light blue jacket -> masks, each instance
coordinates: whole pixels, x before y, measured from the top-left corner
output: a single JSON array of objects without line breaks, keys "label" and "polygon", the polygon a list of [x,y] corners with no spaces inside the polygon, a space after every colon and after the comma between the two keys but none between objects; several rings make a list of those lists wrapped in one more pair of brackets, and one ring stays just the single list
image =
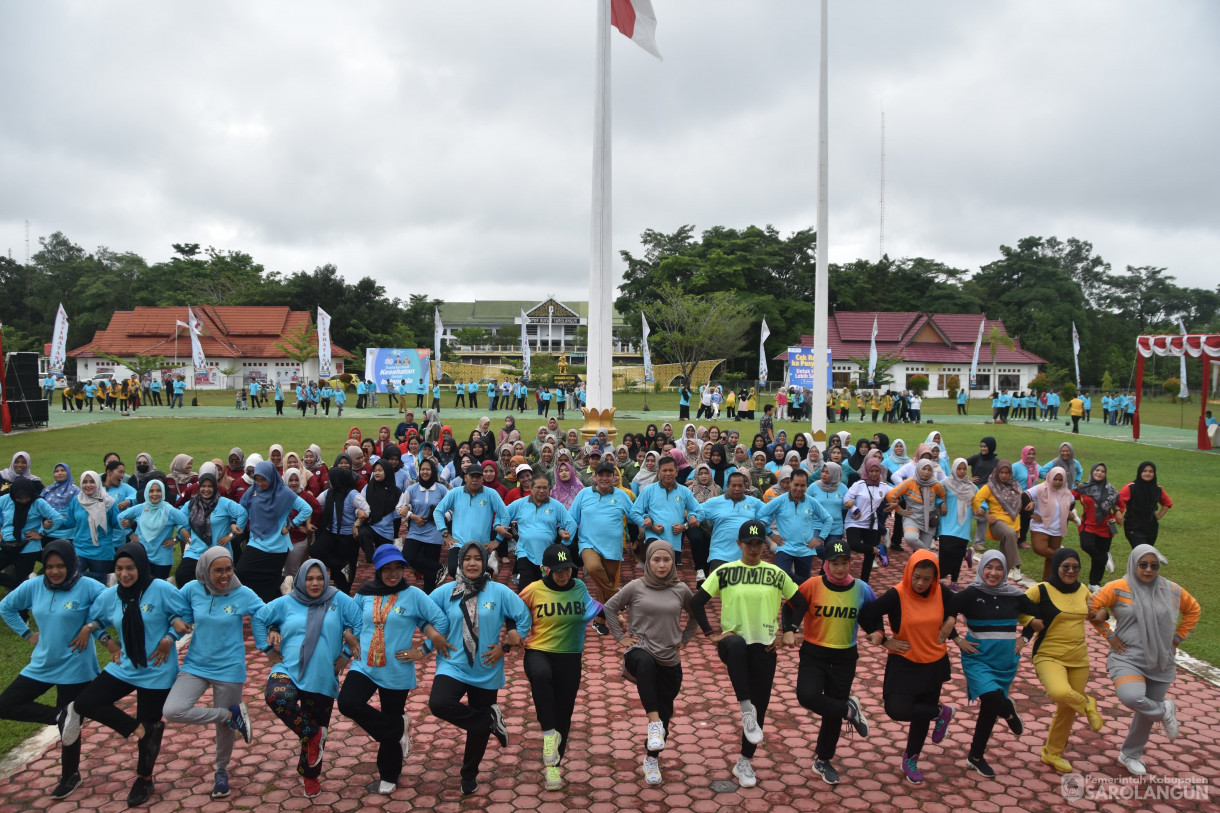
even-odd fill
[{"label": "light blue jacket", "polygon": [[[375,633],[374,612],[375,596],[358,594],[353,599],[362,617],[362,630],[360,634],[360,658],[351,660],[350,671],[364,674],[378,687],[395,690],[411,690],[417,687],[415,663],[397,660],[396,652],[413,648],[414,631],[430,625],[443,635],[449,632],[449,621],[438,606],[430,600],[428,594],[413,585],[395,594],[395,604],[389,612],[384,625],[385,661],[381,666],[370,666],[370,646]],[[382,596],[383,602],[391,596]]]},{"label": "light blue jacket", "polygon": [[224,596],[210,595],[200,581],[191,581],[180,590],[186,607],[182,615],[184,621],[195,626],[191,642],[181,668],[185,672],[209,680],[233,683],[245,683],[247,675],[247,668],[243,628],[243,617],[252,617],[264,606],[264,602],[249,588],[243,585]]},{"label": "light blue jacket", "polygon": [[263,653],[268,650],[267,632],[269,627],[277,627],[282,638],[280,648],[282,660],[271,668],[270,675],[280,675],[288,678],[300,689],[325,695],[333,698],[337,696],[339,684],[334,672],[334,662],[344,650],[342,635],[348,629],[358,636],[362,633],[362,621],[359,608],[349,596],[341,592],[336,592],[328,608],[319,639],[303,675],[299,673],[298,663],[305,634],[308,607],[300,603],[291,595],[285,595],[267,604],[253,615],[251,624],[256,648]]},{"label": "light blue jacket", "polygon": [[673,524],[685,524],[692,515],[698,518],[700,506],[687,486],[676,483],[672,490],[666,491],[659,481],[650,484],[641,489],[635,503],[636,512],[641,516],[640,522],[647,518],[664,526],[660,534],[650,528],[645,531],[646,538],[660,538],[670,543],[676,551],[681,551],[682,533],[675,534],[672,530]]},{"label": "light blue jacket", "polygon": [[779,496],[766,503],[758,512],[758,519],[769,525],[774,518],[780,537],[784,540],[779,550],[793,557],[809,557],[813,555],[816,547],[809,544],[814,539],[824,541],[832,524],[831,518],[821,503],[811,497],[810,489],[801,503],[792,502],[789,492]]},{"label": "light blue jacket", "polygon": [[579,529],[579,552],[592,549],[609,561],[621,561],[623,553],[624,519],[638,525],[642,523],[642,516],[627,492],[618,488],[605,495],[601,494],[595,486],[578,491],[569,512]]},{"label": "light blue jacket", "polygon": [[127,642],[122,639],[122,603],[117,595],[118,585],[107,588],[94,601],[90,618],[103,627],[110,627],[118,632],[118,639],[124,651],[120,664],[108,663],[104,670],[116,678],[141,688],[154,689],[168,689],[172,687],[178,671],[178,659],[176,651],[172,648],[166,662],[158,666],[153,666],[152,655],[164,637],[179,639],[170,626],[174,619],[183,617],[187,609],[185,599],[174,586],[160,579],[153,579],[139,601],[145,633],[143,643],[147,659],[147,667],[137,668],[126,654]]},{"label": "light blue jacket", "polygon": [[712,530],[709,546],[709,561],[731,562],[740,559],[740,549],[737,544],[738,533],[742,524],[758,518],[758,512],[764,508],[765,504],[757,498],[747,495],[739,502],[730,501],[725,493],[707,500],[701,505],[700,524],[711,524]]},{"label": "light blue jacket", "polygon": [[551,498],[540,507],[530,496],[515,501],[506,508],[505,523],[516,521],[518,525],[518,542],[517,555],[522,556],[535,565],[541,566],[543,553],[548,546],[555,543],[560,529],[565,530],[570,534],[575,533],[577,525],[565,507],[558,500]]},{"label": "light blue jacket", "polygon": [[95,648],[91,645],[78,653],[73,653],[68,645],[91,619],[92,604],[105,589],[101,583],[92,578],[80,578],[70,590],[50,590],[41,576],[23,582],[7,594],[0,603],[0,617],[19,636],[27,638],[33,633],[19,613],[28,609],[38,628],[39,640],[32,653],[28,665],[19,673],[32,680],[54,684],[71,684],[92,681],[100,672]]},{"label": "light blue jacket", "polygon": [[[220,497],[215,508],[210,516],[211,533],[214,546],[218,540],[232,533],[231,525],[236,525],[240,528],[244,528],[248,519],[248,513],[241,504],[225,497]],[[199,559],[209,546],[192,528],[191,533],[191,541],[182,557]],[[190,502],[183,508],[189,522]],[[233,554],[231,543],[225,543],[224,548]]]},{"label": "light blue jacket", "polygon": [[[453,598],[454,583],[440,585],[428,597],[440,610],[448,625],[446,636],[450,645],[456,649],[444,657],[437,657],[435,675],[447,676],[471,686],[486,689],[502,689],[505,685],[504,658],[489,668],[483,665],[482,657],[490,647],[499,643],[505,622],[510,618],[515,621],[517,631],[523,638],[527,636],[532,624],[532,617],[526,605],[511,589],[500,583],[488,580],[478,598],[478,641],[472,665],[466,655],[463,642],[465,623],[461,600]],[[424,641],[424,651],[432,651],[431,641]]]}]

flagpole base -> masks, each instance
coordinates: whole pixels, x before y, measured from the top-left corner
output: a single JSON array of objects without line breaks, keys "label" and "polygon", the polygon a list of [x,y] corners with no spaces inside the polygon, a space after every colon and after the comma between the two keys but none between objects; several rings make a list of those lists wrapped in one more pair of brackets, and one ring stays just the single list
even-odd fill
[{"label": "flagpole base", "polygon": [[615,410],[614,406],[599,410],[595,408],[581,407],[585,418],[585,422],[580,431],[583,438],[587,441],[596,436],[600,430],[605,430],[611,441],[615,441],[617,430],[613,422]]}]

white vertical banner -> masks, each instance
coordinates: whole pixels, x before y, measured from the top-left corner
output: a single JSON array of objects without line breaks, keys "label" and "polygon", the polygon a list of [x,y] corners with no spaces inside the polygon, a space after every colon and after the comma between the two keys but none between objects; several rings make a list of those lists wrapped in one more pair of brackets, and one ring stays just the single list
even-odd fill
[{"label": "white vertical banner", "polygon": [[521,344],[523,373],[522,377],[525,382],[529,382],[530,378],[531,359],[530,354],[530,348],[527,335],[527,330],[528,318],[524,310],[520,310],[521,326]]},{"label": "white vertical banner", "polygon": [[[1187,375],[1186,360],[1187,356],[1185,342],[1185,337],[1183,340],[1183,353],[1180,358],[1180,384],[1178,396],[1180,400],[1185,400],[1189,398],[1189,391],[1187,385]],[[1188,334],[1181,316],[1178,320],[1180,330],[1184,337]]]},{"label": "white vertical banner", "polygon": [[868,387],[875,387],[875,375],[878,359],[876,344],[876,340],[878,333],[878,317],[875,316],[870,341],[869,366],[868,373]]},{"label": "white vertical banner", "polygon": [[331,336],[331,316],[321,308],[317,307],[317,316],[318,355],[319,361],[319,378],[331,378],[332,357]]},{"label": "white vertical banner", "polygon": [[759,381],[766,383],[768,376],[768,367],[765,349],[765,340],[769,337],[770,332],[764,317],[761,324],[760,342]]},{"label": "white vertical banner", "polygon": [[1072,340],[1075,369],[1075,373],[1077,389],[1079,391],[1081,387],[1081,382],[1078,357],[1081,347],[1080,341],[1077,329],[1073,320],[1072,325]]},{"label": "white vertical banner", "polygon": [[[977,373],[979,357],[986,320],[985,315],[980,324],[977,339],[974,347],[970,373],[969,389],[974,390],[977,385]],[[994,388],[995,382],[991,382]]]},{"label": "white vertical banner", "polygon": [[197,373],[206,370],[206,359],[201,346],[200,337],[200,331],[202,324],[194,314],[192,310],[188,306],[188,329],[190,336],[192,352],[193,365]]},{"label": "white vertical banner", "polygon": [[641,310],[642,328],[642,349],[644,369],[644,380],[646,384],[652,384],[654,381],[654,376],[652,362],[648,342],[650,331],[644,312]]},{"label": "white vertical banner", "polygon": [[434,367],[433,384],[439,384],[442,376],[441,361],[441,344],[444,327],[439,314],[439,308],[434,308],[434,345],[433,349],[434,359]]},{"label": "white vertical banner", "polygon": [[69,324],[66,312],[60,303],[54,324],[49,361],[50,372],[55,375],[62,375],[66,360],[66,348]]}]

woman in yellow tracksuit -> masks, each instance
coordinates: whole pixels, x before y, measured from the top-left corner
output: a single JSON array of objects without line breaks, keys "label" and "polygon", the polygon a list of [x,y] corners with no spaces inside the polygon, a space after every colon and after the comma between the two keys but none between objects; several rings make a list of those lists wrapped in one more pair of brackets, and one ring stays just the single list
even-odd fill
[{"label": "woman in yellow tracksuit", "polygon": [[1094,619],[1097,615],[1090,605],[1091,594],[1080,582],[1080,557],[1072,548],[1060,548],[1054,554],[1050,578],[1029,589],[1026,594],[1038,607],[1038,616],[1045,626],[1036,635],[1028,625],[1034,616],[1021,615],[1018,620],[1026,626],[1023,634],[1026,639],[1033,637],[1032,663],[1048,697],[1057,704],[1041,754],[1041,761],[1062,773],[1072,772],[1072,765],[1062,756],[1076,715],[1085,715],[1092,731],[1100,731],[1105,724],[1094,698],[1084,693],[1090,671],[1084,621]]},{"label": "woman in yellow tracksuit", "polygon": [[[1020,486],[1013,480],[1011,463],[1006,460],[1000,460],[987,481],[980,487],[973,498],[972,505],[976,518],[986,526],[988,539],[997,540],[1009,571],[1009,578],[1019,578],[1021,561],[1018,545],[1018,534],[1020,527],[1020,511],[1022,504],[1022,492]],[[987,504],[986,512],[982,510],[983,503]]]}]

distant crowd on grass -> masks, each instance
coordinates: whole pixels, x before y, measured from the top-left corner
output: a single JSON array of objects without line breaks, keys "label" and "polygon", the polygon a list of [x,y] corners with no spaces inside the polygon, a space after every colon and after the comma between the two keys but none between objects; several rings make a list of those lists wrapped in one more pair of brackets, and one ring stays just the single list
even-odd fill
[{"label": "distant crowd on grass", "polygon": [[[82,721],[93,720],[137,741],[136,777],[127,802],[141,806],[154,796],[154,772],[165,724],[213,726],[217,735],[212,797],[228,796],[234,738],[255,739],[255,720],[243,698],[247,658],[242,619],[250,618],[254,645],[272,664],[262,700],[301,745],[296,767],[309,798],[321,793],[325,744],[335,704],[378,744],[373,794],[394,794],[411,744],[406,697],[416,686],[415,662],[437,656],[428,698],[431,712],[465,732],[460,789],[474,794],[488,740],[510,738],[498,700],[508,653],[522,648],[547,789],[560,789],[577,706],[587,628],[624,646],[622,670],[640,696],[642,778],[656,786],[682,679],[681,650],[701,632],[714,643],[726,673],[716,676],[741,705],[740,755],[729,771],[743,788],[757,784],[754,766],[782,648],[798,647],[796,700],[821,720],[813,771],[827,784],[841,781],[833,763],[843,722],[868,737],[868,711],[852,692],[859,638],[887,650],[882,710],[909,728],[894,750],[902,779],[915,786],[926,781],[919,762],[927,739],[943,742],[957,711],[940,696],[953,671],[947,644],[957,646],[969,696],[981,705],[963,760],[982,777],[996,774],[984,755],[999,719],[1020,737],[1024,714],[1048,712],[1039,701],[1018,705],[1009,693],[1025,644],[1054,714],[1040,760],[1060,773],[1073,770],[1064,753],[1077,715],[1099,732],[1105,725],[1089,683],[1087,621],[1110,648],[1108,666],[1115,694],[1133,716],[1117,761],[1138,776],[1154,722],[1175,739],[1174,651],[1197,622],[1201,609],[1188,592],[1158,574],[1166,559],[1156,548],[1160,524],[1173,504],[1150,460],[1112,483],[1105,462],[1081,464],[1070,441],[1041,458],[1032,444],[1003,459],[992,436],[953,457],[936,429],[919,442],[839,430],[821,450],[809,434],[776,428],[772,403],[743,435],[739,421],[718,425],[713,392],[708,425],[649,424],[644,432],[587,437],[552,416],[521,432],[521,395],[514,392],[500,428],[484,415],[466,438],[458,439],[433,408],[367,434],[359,427],[296,452],[271,443],[266,457],[234,447],[200,464],[187,454],[136,454],[110,453],[76,477],[65,462],[41,468],[23,451],[0,474],[0,618],[33,645],[30,663],[0,697],[0,717],[60,726],[63,764],[53,798],[65,798],[79,788]],[[910,553],[896,586],[878,597],[869,582],[904,547]],[[1020,549],[1028,545],[1044,561],[1039,583],[1021,587]],[[1111,547],[1121,530],[1132,550],[1116,562]],[[181,666],[173,644],[189,632],[193,638]],[[91,639],[106,645],[111,661],[101,670]],[[361,585],[356,572],[363,557],[376,575]],[[134,691],[135,715],[114,704]],[[708,618],[711,599],[720,598],[718,627]],[[35,702],[54,685],[56,705]],[[1074,534],[1091,563],[1066,544]]]}]

